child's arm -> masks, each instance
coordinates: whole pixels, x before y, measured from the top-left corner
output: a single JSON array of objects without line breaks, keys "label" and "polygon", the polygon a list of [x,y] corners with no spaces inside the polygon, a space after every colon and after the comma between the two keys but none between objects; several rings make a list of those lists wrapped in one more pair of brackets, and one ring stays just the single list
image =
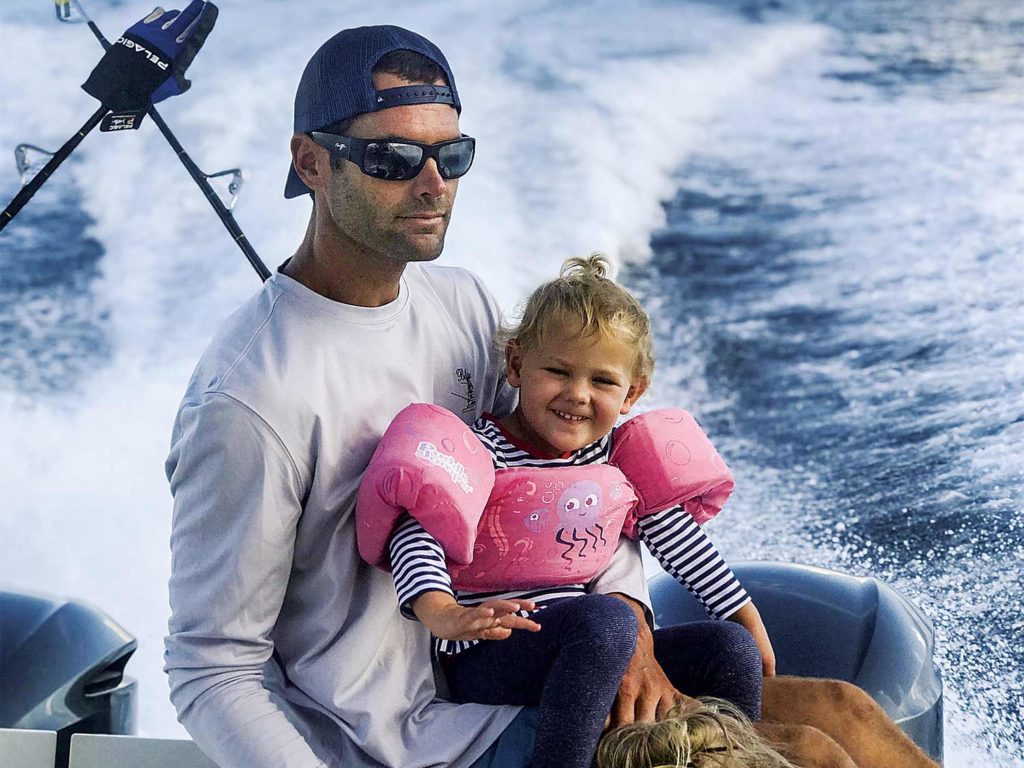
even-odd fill
[{"label": "child's arm", "polygon": [[744,626],[753,636],[760,652],[765,675],[775,674],[774,652],[759,614],[751,599],[700,525],[684,510],[677,506],[639,519],[637,525],[642,539],[665,570],[697,597],[709,614],[719,619],[728,619]]},{"label": "child's arm", "polygon": [[755,639],[761,656],[764,676],[768,677],[776,675],[776,661],[774,651],[767,632],[756,607],[752,600],[743,605],[727,618],[728,620],[739,624],[747,629]]},{"label": "child's arm", "polygon": [[532,601],[493,600],[473,607],[460,606],[456,601],[440,544],[412,516],[406,516],[399,522],[391,536],[389,546],[392,569],[401,612],[409,618],[417,618],[436,636],[446,640],[506,639],[513,629],[540,630],[540,625],[516,614],[520,610],[532,610],[536,607]]}]

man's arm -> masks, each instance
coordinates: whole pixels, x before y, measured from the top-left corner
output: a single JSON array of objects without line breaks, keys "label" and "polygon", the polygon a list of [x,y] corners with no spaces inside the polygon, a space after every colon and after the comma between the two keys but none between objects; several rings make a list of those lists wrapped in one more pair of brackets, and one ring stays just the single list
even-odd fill
[{"label": "man's arm", "polygon": [[608,594],[625,598],[640,611],[637,615],[641,625],[650,628],[653,624],[653,614],[648,583],[644,570],[638,542],[622,536],[609,564],[588,586],[588,591],[603,594]]},{"label": "man's arm", "polygon": [[171,610],[165,657],[172,699],[182,723],[203,751],[223,768],[318,768],[323,765],[299,731],[287,703],[264,684],[264,666],[274,652],[270,634],[281,608],[290,571],[302,494],[299,474],[289,454],[270,427],[244,405],[224,395],[215,394],[180,411],[166,468],[175,502],[171,539],[172,571],[169,587]]},{"label": "man's arm", "polygon": [[636,650],[625,673],[613,706],[610,721],[612,726],[622,725],[637,721],[652,721],[664,715],[671,706],[689,698],[680,693],[670,682],[654,656],[652,627],[653,617],[647,580],[644,571],[638,542],[622,537],[610,564],[590,586],[591,591],[612,595],[626,602],[637,616],[639,626]]},{"label": "man's arm", "polygon": [[637,616],[639,625],[636,648],[614,701],[608,722],[611,727],[637,722],[652,722],[664,718],[670,709],[677,704],[689,702],[695,707],[700,705],[697,700],[683,694],[674,687],[655,657],[652,629],[644,620],[647,607],[624,594],[613,592],[613,596],[627,603]]}]

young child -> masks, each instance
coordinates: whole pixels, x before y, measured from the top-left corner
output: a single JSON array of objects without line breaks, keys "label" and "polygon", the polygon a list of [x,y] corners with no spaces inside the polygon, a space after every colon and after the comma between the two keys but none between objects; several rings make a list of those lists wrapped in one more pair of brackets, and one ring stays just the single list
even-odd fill
[{"label": "young child", "polygon": [[[455,702],[540,705],[532,767],[588,768],[637,640],[637,618],[625,601],[602,593],[601,574],[576,582],[513,579],[504,584],[493,572],[468,583],[489,588],[455,589],[447,566],[461,561],[451,545],[448,552],[422,522],[430,516],[417,510],[429,495],[411,493],[394,507],[408,509],[389,533],[387,557],[372,556],[360,537],[360,550],[368,561],[391,566],[403,614],[422,621],[431,631]],[[584,472],[559,501],[557,537],[566,571],[608,542],[605,527],[590,512],[621,493],[620,484],[599,486],[585,473],[606,470],[614,452],[616,420],[629,412],[648,387],[654,362],[649,318],[632,295],[606,277],[608,261],[598,255],[566,261],[559,278],[539,287],[528,300],[520,324],[504,333],[508,382],[519,390],[519,406],[505,419],[485,415],[471,427],[498,472],[528,472],[526,483],[534,487],[545,472]],[[760,716],[761,674],[774,674],[774,655],[756,608],[694,517],[698,508],[672,504],[638,518],[633,530],[667,570],[692,591],[716,620],[655,630],[653,653],[674,687],[688,694],[715,696],[732,701],[752,720]],[[366,476],[377,475],[375,491],[365,478],[355,510],[361,536],[380,519],[368,501],[375,493],[388,494],[409,481],[405,470],[386,466],[387,456],[378,448]],[[415,437],[417,455],[445,468],[467,493],[472,490],[461,466],[433,444]],[[512,544],[488,512],[478,526],[492,528],[504,556]],[[542,530],[546,511],[540,508],[521,522],[531,531]],[[461,557],[463,562],[483,553],[479,540]],[[515,542],[526,553],[535,541],[526,535]],[[419,424],[391,425],[403,435]],[[580,516],[578,526],[564,520],[571,513]],[[459,438],[436,441],[453,449]],[[453,567],[456,586],[465,568]],[[709,442],[706,451],[721,463]]]},{"label": "young child", "polygon": [[703,698],[700,707],[693,709],[674,708],[663,720],[655,722],[637,722],[611,730],[600,740],[595,760],[595,768],[796,768],[793,764],[768,744],[754,729],[751,723],[737,708],[726,701]]}]

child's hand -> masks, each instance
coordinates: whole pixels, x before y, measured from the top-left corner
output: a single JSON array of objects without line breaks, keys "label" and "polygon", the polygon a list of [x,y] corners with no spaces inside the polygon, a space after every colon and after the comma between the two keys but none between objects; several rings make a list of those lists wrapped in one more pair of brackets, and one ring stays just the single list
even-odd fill
[{"label": "child's hand", "polygon": [[509,637],[513,629],[524,629],[535,632],[540,630],[540,624],[517,615],[518,610],[534,611],[535,603],[527,600],[492,600],[473,607],[460,606],[452,596],[443,592],[434,591],[425,593],[413,601],[412,608],[419,619],[437,637],[449,640],[472,640],[476,639],[499,640]]},{"label": "child's hand", "polygon": [[764,676],[769,677],[776,675],[776,658],[768,634],[757,609],[751,601],[742,607],[729,617],[729,620],[738,623],[746,628],[754,638],[761,656]]}]

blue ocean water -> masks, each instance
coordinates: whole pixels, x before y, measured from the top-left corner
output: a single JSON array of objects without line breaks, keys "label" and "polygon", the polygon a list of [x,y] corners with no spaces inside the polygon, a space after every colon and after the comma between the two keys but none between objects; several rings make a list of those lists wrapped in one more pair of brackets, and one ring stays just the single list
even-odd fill
[{"label": "blue ocean water", "polygon": [[[237,215],[249,238],[272,267],[288,256],[305,228],[306,205],[281,200],[292,95],[302,64],[332,27],[395,22],[422,30],[448,50],[464,102],[463,129],[479,138],[479,159],[463,184],[444,259],[479,271],[509,307],[570,255],[599,250],[610,253],[655,319],[660,366],[649,405],[683,405],[699,415],[737,475],[738,492],[711,532],[730,558],[795,560],[881,576],[914,598],[935,622],[938,658],[946,681],[947,765],[1007,766],[1024,764],[1021,585],[1024,416],[1024,7],[1018,2],[783,1],[592,3],[401,3],[385,12],[327,0],[291,5],[288,36],[280,32],[281,3],[224,1],[217,28],[190,72],[195,88],[162,111],[203,169],[242,165],[249,177]],[[105,608],[141,639],[129,672],[141,680],[143,734],[179,736],[160,670],[165,621],[170,502],[161,470],[172,416],[192,366],[220,320],[257,288],[256,278],[152,126],[129,135],[93,135],[0,238],[0,461],[6,493],[0,507],[0,584],[84,597]],[[54,149],[90,114],[93,104],[78,88],[100,52],[85,28],[56,25],[45,2],[10,0],[0,12],[0,84],[5,94],[0,150],[26,140]],[[86,2],[108,35],[149,11],[136,2]],[[0,198],[11,198],[19,184],[12,165],[0,167]]]},{"label": "blue ocean water", "polygon": [[42,188],[33,205],[22,213],[3,243],[3,279],[0,286],[0,386],[23,394],[42,395],[74,389],[79,378],[109,355],[109,339],[104,331],[105,309],[90,288],[97,276],[103,253],[102,244],[87,235],[88,217],[81,209],[79,197],[73,185],[57,182]]}]

